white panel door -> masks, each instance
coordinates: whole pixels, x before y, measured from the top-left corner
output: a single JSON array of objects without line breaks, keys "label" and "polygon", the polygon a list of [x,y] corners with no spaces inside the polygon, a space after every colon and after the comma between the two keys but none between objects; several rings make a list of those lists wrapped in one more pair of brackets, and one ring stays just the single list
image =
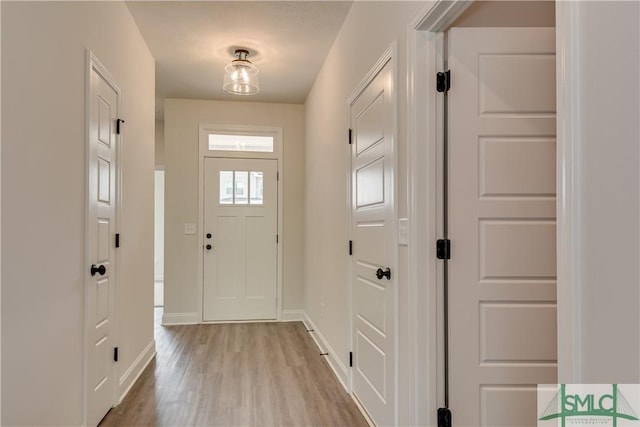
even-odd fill
[{"label": "white panel door", "polygon": [[449,262],[449,350],[450,408],[455,426],[536,426],[536,384],[557,382],[556,326],[555,113],[555,31],[551,28],[534,28],[522,29],[462,28],[449,31],[448,57],[452,86],[449,92],[449,171],[449,232],[452,256]]},{"label": "white panel door", "polygon": [[[353,393],[377,425],[396,425],[396,395],[396,278],[394,264],[393,232],[394,210],[394,167],[392,81],[392,66],[388,62],[351,105],[352,143],[351,147],[352,183],[352,224],[353,246],[352,265],[353,365],[352,369]],[[390,271],[389,277],[380,274]]]},{"label": "white panel door", "polygon": [[277,282],[277,160],[261,159],[240,159],[206,158],[204,162],[204,251],[203,274],[204,282],[203,321],[210,321],[275,319],[277,314],[276,296]]},{"label": "white panel door", "polygon": [[116,188],[117,171],[116,164],[116,124],[118,109],[119,89],[105,77],[106,72],[93,62],[90,74],[88,164],[88,225],[87,236],[88,252],[86,309],[87,349],[86,391],[87,395],[87,425],[97,425],[114,403],[116,381],[113,354],[114,350],[115,276],[115,254],[116,210],[117,199]]}]

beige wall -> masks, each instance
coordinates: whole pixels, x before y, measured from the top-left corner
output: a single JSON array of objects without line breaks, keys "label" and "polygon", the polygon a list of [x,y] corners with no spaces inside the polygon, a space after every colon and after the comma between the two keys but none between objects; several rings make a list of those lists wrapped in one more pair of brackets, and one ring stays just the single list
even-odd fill
[{"label": "beige wall", "polygon": [[[354,2],[341,30],[306,101],[306,181],[305,310],[317,329],[317,333],[323,337],[330,347],[329,352],[346,368],[351,347],[350,338],[349,286],[347,244],[349,233],[347,198],[347,149],[348,117],[347,100],[361,81],[392,42],[398,41],[397,71],[398,117],[398,138],[397,203],[400,217],[406,216],[407,209],[406,132],[406,98],[407,76],[406,36],[408,24],[423,6],[425,2],[395,2]],[[410,348],[414,339],[407,335],[408,321],[407,246],[398,246],[399,262],[397,274],[400,353],[398,362],[400,367],[400,393],[398,397],[401,424],[412,423],[410,403],[412,399]],[[338,371],[344,378],[348,373],[337,366]]]},{"label": "beige wall", "polygon": [[111,73],[122,90],[122,117],[126,120],[123,137],[122,167],[123,181],[120,260],[117,309],[117,334],[121,357],[116,367],[116,378],[122,379],[121,393],[133,378],[124,374],[131,368],[136,373],[135,359],[153,342],[153,191],[154,61],[123,2],[2,2],[2,215],[2,425],[81,425],[83,409],[83,331],[84,291],[88,275],[85,260],[85,97],[86,49],[91,49]]},{"label": "beige wall", "polygon": [[472,5],[455,21],[452,27],[555,27],[555,0],[533,1],[520,0],[516,1],[503,1],[474,1]]},{"label": "beige wall", "polygon": [[183,235],[183,223],[198,223],[198,188],[199,124],[275,126],[284,128],[284,170],[282,175],[284,188],[283,237],[283,310],[302,310],[303,298],[304,169],[305,165],[304,130],[305,126],[304,109],[303,105],[167,99],[165,106],[165,316],[184,316],[192,320],[198,311],[197,296],[203,284],[198,283],[197,258],[199,253],[197,235]]}]

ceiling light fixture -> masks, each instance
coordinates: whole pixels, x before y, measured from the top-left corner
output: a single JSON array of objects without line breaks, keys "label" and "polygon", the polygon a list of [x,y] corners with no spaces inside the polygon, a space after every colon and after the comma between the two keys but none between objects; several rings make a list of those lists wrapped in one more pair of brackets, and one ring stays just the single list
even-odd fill
[{"label": "ceiling light fixture", "polygon": [[256,94],[260,91],[258,77],[259,71],[247,58],[250,52],[245,49],[235,49],[236,58],[232,62],[225,66],[225,72],[223,89],[225,92],[237,95],[251,95]]}]

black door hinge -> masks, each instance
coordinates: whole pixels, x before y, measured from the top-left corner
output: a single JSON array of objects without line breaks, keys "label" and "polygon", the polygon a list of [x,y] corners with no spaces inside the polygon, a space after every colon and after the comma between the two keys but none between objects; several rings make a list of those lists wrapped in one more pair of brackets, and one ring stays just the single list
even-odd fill
[{"label": "black door hinge", "polygon": [[120,247],[120,235],[121,234],[117,233],[115,235],[115,247],[118,248]]},{"label": "black door hinge", "polygon": [[279,244],[279,234],[277,234],[276,237],[276,243]]},{"label": "black door hinge", "polygon": [[117,134],[121,134],[121,124],[125,123],[126,122],[122,119],[119,119],[119,117],[116,121],[116,132]]},{"label": "black door hinge", "polygon": [[349,255],[352,255],[353,253],[353,241],[351,240],[349,240]]},{"label": "black door hinge", "polygon": [[451,411],[447,408],[438,408],[437,413],[437,427],[451,427],[452,425],[452,420]]},{"label": "black door hinge", "polygon": [[279,170],[276,175],[277,175],[277,181],[279,181]]},{"label": "black door hinge", "polygon": [[449,260],[451,257],[451,243],[449,239],[438,239],[436,246],[436,253],[437,259],[445,260]]},{"label": "black door hinge", "polygon": [[438,72],[437,75],[437,92],[447,93],[450,89],[451,87],[451,83],[450,70],[448,70],[444,72]]},{"label": "black door hinge", "polygon": [[351,146],[352,142],[352,130],[353,129],[349,128],[348,133],[348,142]]},{"label": "black door hinge", "polygon": [[349,367],[352,367],[353,365],[353,352],[350,352],[349,355]]},{"label": "black door hinge", "polygon": [[118,362],[118,347],[115,347],[114,350],[114,354],[113,359],[114,357],[114,362]]}]

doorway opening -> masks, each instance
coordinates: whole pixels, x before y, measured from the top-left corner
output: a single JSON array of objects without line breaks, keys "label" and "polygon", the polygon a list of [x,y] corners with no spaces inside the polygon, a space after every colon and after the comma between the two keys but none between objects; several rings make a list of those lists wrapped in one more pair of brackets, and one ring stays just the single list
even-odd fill
[{"label": "doorway opening", "polygon": [[[478,368],[508,365],[516,372],[528,362],[554,371],[557,353],[551,345],[543,347],[545,353],[513,354],[514,342],[509,342],[507,348],[497,347],[501,333],[498,329],[509,322],[500,317],[494,329],[496,314],[512,315],[511,309],[527,308],[529,313],[537,313],[550,323],[555,323],[555,264],[544,272],[530,270],[531,265],[506,263],[523,267],[522,272],[505,271],[505,264],[491,264],[492,270],[473,268],[478,283],[449,284],[458,287],[457,296],[476,293],[488,286],[506,289],[536,281],[543,283],[547,292],[534,295],[533,300],[517,301],[507,309],[509,296],[484,300],[471,311],[455,307],[456,325],[446,325],[447,314],[443,308],[445,299],[445,263],[449,264],[449,277],[453,261],[459,266],[473,262],[487,268],[495,253],[469,254],[468,248],[477,248],[478,244],[461,242],[461,233],[491,245],[507,243],[505,239],[497,239],[493,225],[519,227],[519,232],[540,224],[549,232],[555,222],[555,188],[542,190],[539,186],[554,182],[555,176],[544,176],[544,182],[518,175],[518,188],[489,188],[504,167],[521,174],[525,171],[514,166],[515,157],[527,157],[523,152],[531,148],[545,164],[545,171],[553,170],[554,161],[542,156],[553,152],[555,128],[551,122],[555,117],[555,97],[547,91],[538,91],[536,95],[545,96],[545,105],[523,106],[503,97],[505,90],[509,95],[530,85],[495,86],[503,91],[499,95],[489,84],[496,71],[506,74],[506,69],[520,66],[525,62],[543,66],[547,77],[555,84],[554,64],[548,66],[554,53],[547,47],[530,55],[517,51],[502,52],[493,47],[479,49],[480,60],[471,58],[468,62],[481,68],[475,72],[461,62],[463,54],[455,53],[457,64],[452,64],[452,49],[449,30],[453,27],[469,27],[456,32],[472,31],[509,30],[503,27],[554,27],[554,2],[439,2],[433,4],[415,19],[409,39],[410,62],[415,77],[409,103],[412,113],[408,151],[410,182],[411,227],[416,235],[410,245],[410,298],[420,302],[412,308],[416,314],[416,369],[429,372],[428,379],[416,381],[419,396],[426,396],[429,403],[424,409],[418,409],[419,424],[430,424],[439,408],[450,408],[454,419],[465,420],[459,413],[470,406],[460,409],[460,398],[452,399],[450,407],[447,382],[452,366],[444,366],[444,359],[451,361],[452,353],[444,354],[445,344],[454,337],[444,334],[455,326],[460,339],[461,322],[466,319],[477,329],[483,327],[478,343],[479,350],[466,351],[474,358],[469,365]],[[457,95],[457,106],[467,106],[473,118],[491,118],[490,122],[517,120],[524,122],[533,118],[548,118],[549,129],[541,131],[542,136],[525,134],[514,128],[502,130],[480,128],[473,147],[459,151],[454,165],[449,151],[446,167],[443,141],[455,124],[445,125],[444,115],[453,107],[445,105],[445,97],[436,90],[436,75],[451,68],[449,102]],[[503,212],[478,211],[478,219],[449,222],[445,236],[445,215],[451,216],[453,196],[459,202],[461,191],[468,191],[470,203],[488,202],[509,203],[519,200],[540,202],[550,209],[539,218],[530,213],[516,220]],[[506,397],[531,402],[533,379],[523,385],[503,379],[499,383],[467,388],[478,391],[486,422],[495,425],[523,425],[523,420],[514,423],[508,412],[490,412],[496,405],[501,408],[517,406],[502,404]],[[436,240],[450,237],[451,261],[438,260]],[[467,78],[483,74],[482,84],[473,83],[470,92],[480,97],[475,103],[461,94]],[[455,165],[457,184],[448,182],[449,193],[445,199],[445,177],[449,178]],[[534,234],[526,248],[532,249],[543,236],[551,244],[553,238]],[[463,167],[464,154],[474,155],[473,169]],[[508,104],[495,108],[486,104],[498,98]],[[455,375],[460,376],[463,365],[456,359]],[[501,183],[516,184],[516,179],[497,179]],[[477,183],[460,182],[467,177],[481,180]],[[523,404],[526,408],[526,418],[531,419],[530,405]],[[549,343],[547,334],[540,334],[540,340]],[[449,347],[462,355],[459,348],[449,342]],[[513,245],[524,249],[521,239]],[[466,422],[470,425],[479,425],[480,421]],[[459,206],[455,214],[464,214]],[[452,230],[455,224],[457,243]],[[426,279],[428,286],[419,286]],[[461,131],[458,117],[457,132]]]},{"label": "doorway opening", "polygon": [[281,319],[282,305],[282,246],[283,234],[282,221],[283,189],[282,128],[250,126],[200,125],[199,212],[199,245],[198,270],[201,286],[199,292],[199,317],[202,322],[270,321]]},{"label": "doorway opening", "polygon": [[154,254],[154,307],[164,307],[164,184],[165,180],[164,170],[156,170],[154,185],[155,190],[154,203]]}]

